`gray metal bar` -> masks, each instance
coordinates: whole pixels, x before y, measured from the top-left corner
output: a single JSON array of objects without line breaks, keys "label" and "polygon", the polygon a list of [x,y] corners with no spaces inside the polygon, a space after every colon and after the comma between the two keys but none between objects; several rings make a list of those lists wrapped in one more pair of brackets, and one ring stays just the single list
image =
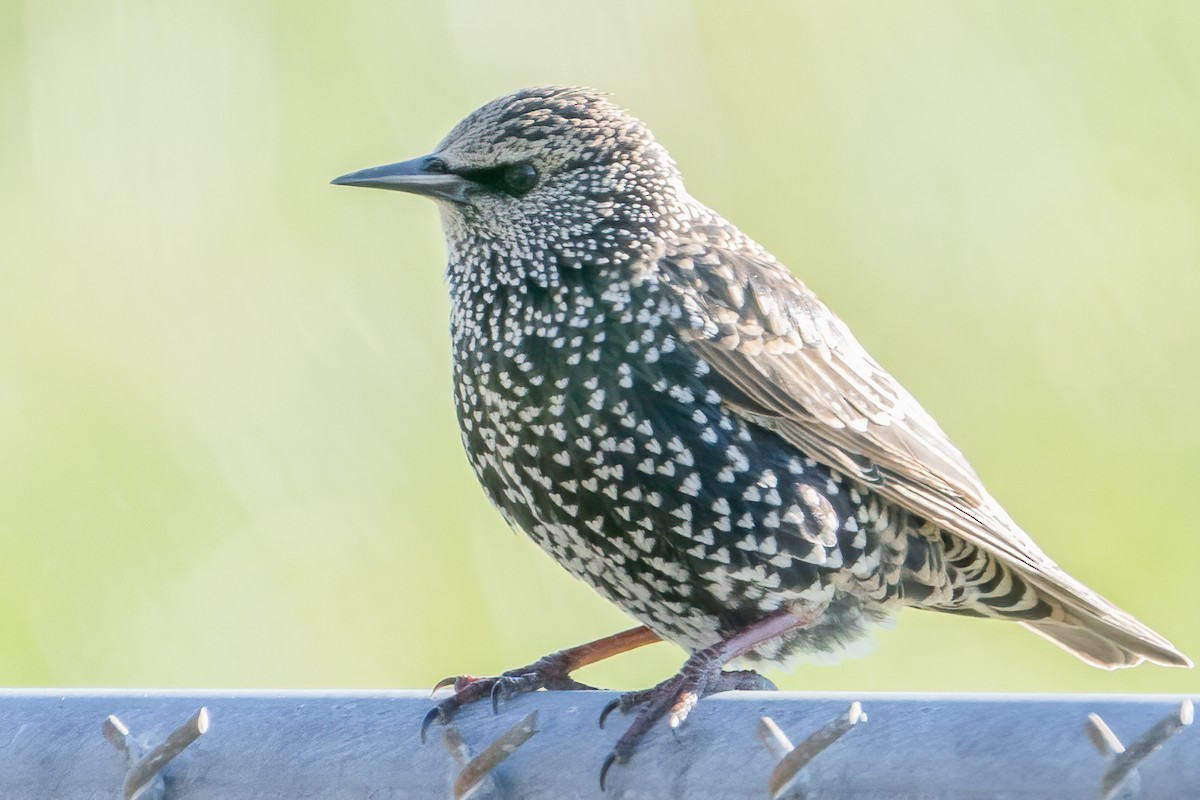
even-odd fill
[{"label": "gray metal bar", "polygon": [[[424,747],[418,742],[419,723],[431,704],[426,692],[357,692],[97,691],[0,690],[0,798],[110,799],[120,797],[129,765],[101,732],[108,715],[116,714],[145,751],[156,746],[206,706],[210,729],[164,768],[165,800],[352,798],[451,798],[466,763],[494,763],[488,774],[459,782],[458,791],[477,800],[492,798],[764,798],[776,760],[756,738],[762,717],[770,716],[790,741],[801,742],[859,701],[868,718],[805,765],[799,776],[808,800],[937,798],[1097,800],[1108,763],[1096,752],[1084,727],[1089,713],[1097,713],[1124,742],[1135,742],[1165,716],[1180,709],[1181,696],[1059,696],[735,693],[705,699],[677,733],[660,725],[627,765],[613,767],[606,796],[598,791],[598,767],[623,727],[615,715],[603,731],[596,724],[601,708],[616,695],[609,692],[554,692],[523,696],[501,704],[499,716],[484,703],[460,712],[448,738],[436,726]],[[1200,735],[1188,728],[1140,762],[1138,800],[1200,796]],[[481,755],[507,731],[503,759]],[[527,717],[537,709],[536,727]]]}]

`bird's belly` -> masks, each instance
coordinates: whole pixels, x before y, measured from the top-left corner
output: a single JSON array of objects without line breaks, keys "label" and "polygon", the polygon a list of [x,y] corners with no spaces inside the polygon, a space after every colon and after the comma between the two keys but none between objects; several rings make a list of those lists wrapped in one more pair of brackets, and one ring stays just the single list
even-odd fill
[{"label": "bird's belly", "polygon": [[899,519],[880,518],[880,502],[821,465],[803,457],[773,433],[743,421],[714,404],[700,409],[638,403],[634,395],[623,401],[612,397],[599,410],[568,401],[514,411],[511,400],[459,411],[475,423],[464,426],[463,438],[472,464],[487,493],[504,515],[568,570],[652,630],[692,651],[708,645],[785,607],[814,621],[808,628],[759,650],[759,657],[778,661],[798,651],[836,651],[855,639],[897,599],[884,569],[904,534]]}]

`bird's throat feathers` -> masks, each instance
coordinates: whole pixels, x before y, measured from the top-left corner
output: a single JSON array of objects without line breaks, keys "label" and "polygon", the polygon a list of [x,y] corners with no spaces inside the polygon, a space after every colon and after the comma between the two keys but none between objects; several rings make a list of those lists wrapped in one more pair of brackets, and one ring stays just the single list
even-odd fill
[{"label": "bird's throat feathers", "polygon": [[568,226],[534,216],[507,220],[502,226],[473,214],[471,209],[444,204],[441,210],[448,257],[445,277],[454,300],[482,292],[551,292],[561,286],[588,283],[603,291],[605,280],[622,279],[637,280],[662,257],[669,241],[681,234],[680,223],[693,218],[696,202],[680,187],[670,195],[670,208],[636,206],[625,201],[589,203],[587,209],[575,209]]}]

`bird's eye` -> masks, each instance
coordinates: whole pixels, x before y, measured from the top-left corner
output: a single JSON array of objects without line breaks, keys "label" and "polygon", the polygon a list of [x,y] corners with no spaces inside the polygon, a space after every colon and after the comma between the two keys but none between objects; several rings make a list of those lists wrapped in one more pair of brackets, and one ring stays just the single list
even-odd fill
[{"label": "bird's eye", "polygon": [[537,185],[539,178],[539,173],[529,161],[478,168],[461,168],[454,170],[455,174],[470,180],[492,192],[517,197],[523,196]]},{"label": "bird's eye", "polygon": [[537,169],[531,164],[526,161],[508,166],[503,175],[503,181],[506,188],[510,193],[519,196],[527,193],[536,186],[539,176]]}]

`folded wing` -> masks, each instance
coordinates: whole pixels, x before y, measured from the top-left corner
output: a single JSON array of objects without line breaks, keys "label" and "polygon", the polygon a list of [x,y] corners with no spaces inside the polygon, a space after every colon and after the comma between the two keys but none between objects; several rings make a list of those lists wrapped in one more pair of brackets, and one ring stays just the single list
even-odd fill
[{"label": "folded wing", "polygon": [[[732,408],[755,423],[773,429],[807,455],[865,484],[875,492],[998,558],[1044,599],[1053,611],[1046,619],[1024,620],[1023,624],[1090,663],[1106,668],[1132,666],[1146,660],[1172,666],[1190,666],[1190,661],[1154,631],[1066,574],[1020,529],[986,491],[972,468],[923,408],[861,347],[846,327],[798,279],[750,241],[727,229],[700,239],[709,243],[668,250],[659,265],[659,278],[681,303],[684,311],[677,335],[712,367]],[[730,246],[711,245],[724,239]]]}]

